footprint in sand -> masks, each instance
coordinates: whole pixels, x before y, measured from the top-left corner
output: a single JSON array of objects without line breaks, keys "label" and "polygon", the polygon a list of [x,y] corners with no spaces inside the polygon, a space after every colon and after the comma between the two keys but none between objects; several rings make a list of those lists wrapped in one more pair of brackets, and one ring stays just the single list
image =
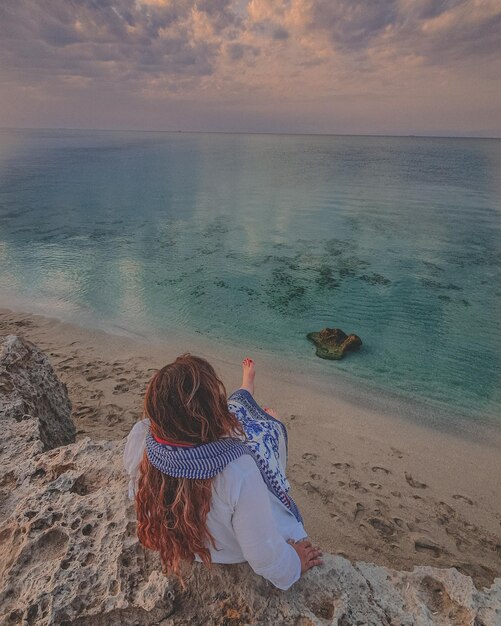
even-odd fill
[{"label": "footprint in sand", "polygon": [[418,552],[431,554],[434,558],[438,558],[443,554],[443,550],[440,546],[429,539],[424,537],[420,537],[415,540],[414,543],[415,550]]},{"label": "footprint in sand", "polygon": [[64,371],[73,369],[75,368],[71,365],[69,364],[65,364],[63,365],[59,365],[58,368],[59,370]]},{"label": "footprint in sand", "polygon": [[392,452],[392,453],[400,459],[403,458],[404,455],[402,451],[401,451],[396,448],[392,447],[390,448]]},{"label": "footprint in sand", "polygon": [[382,511],[387,511],[388,509],[388,505],[384,502],[382,500],[376,499],[375,502],[376,506]]},{"label": "footprint in sand", "polygon": [[385,538],[387,538],[393,535],[395,531],[394,527],[390,524],[378,518],[370,518],[368,521],[375,530]]},{"label": "footprint in sand", "polygon": [[[419,526],[416,523],[412,522],[406,522],[406,523],[408,530],[418,535],[426,536],[427,532],[426,529],[423,528]],[[419,518],[415,518],[418,523],[420,522]]]},{"label": "footprint in sand", "polygon": [[340,462],[336,463],[331,464],[337,469],[348,469],[352,467],[349,463],[345,463]]},{"label": "footprint in sand", "polygon": [[360,481],[352,480],[351,480],[348,485],[350,489],[353,489],[361,491],[363,493],[367,493],[367,488],[363,487]]},{"label": "footprint in sand", "polygon": [[106,372],[98,372],[96,373],[90,374],[86,376],[86,380],[89,382],[99,382],[108,378],[108,376]]},{"label": "footprint in sand", "polygon": [[356,521],[358,517],[362,514],[365,509],[365,508],[361,503],[357,502],[355,506],[354,512],[353,515],[353,521]]},{"label": "footprint in sand", "polygon": [[438,514],[436,518],[438,524],[439,524],[442,526],[447,526],[450,522],[450,518],[445,514]]},{"label": "footprint in sand", "polygon": [[471,542],[463,538],[458,537],[454,537],[453,533],[447,533],[452,535],[455,542],[457,548],[459,552],[468,552],[471,547]]},{"label": "footprint in sand", "polygon": [[305,453],[301,456],[303,460],[312,461],[316,460],[318,458],[316,454],[312,453]]},{"label": "footprint in sand", "polygon": [[124,409],[115,404],[109,404],[103,407],[104,416],[108,425],[113,426],[119,423],[124,421]]},{"label": "footprint in sand", "polygon": [[427,488],[427,484],[423,483],[420,482],[414,479],[411,474],[405,472],[405,477],[407,482],[411,487],[421,489]]},{"label": "footprint in sand", "polygon": [[73,411],[73,417],[79,418],[84,417],[86,417],[94,413],[94,408],[91,407],[86,405],[83,405]]},{"label": "footprint in sand", "polygon": [[371,482],[373,483],[370,483],[370,487],[374,488],[374,489],[378,490],[382,489],[382,486],[380,484]]},{"label": "footprint in sand", "polygon": [[116,395],[122,392],[126,392],[129,391],[129,385],[125,382],[121,382],[114,386],[114,389],[113,394]]},{"label": "footprint in sand", "polygon": [[460,494],[454,494],[452,497],[457,500],[461,500],[465,502],[470,505],[473,505],[474,503],[471,499],[467,497]]},{"label": "footprint in sand", "polygon": [[454,515],[455,513],[455,511],[453,507],[442,501],[439,502],[440,507],[444,510],[446,514],[450,515]]},{"label": "footprint in sand", "polygon": [[302,483],[302,484],[308,494],[319,493],[319,488],[311,484],[311,482],[307,481],[305,482]]},{"label": "footprint in sand", "polygon": [[59,362],[59,364],[57,365],[61,366],[66,364],[74,360],[74,356],[69,356],[71,357],[68,357]]},{"label": "footprint in sand", "polygon": [[323,489],[317,486],[312,484],[312,483],[308,481],[303,483],[303,486],[308,494],[318,494],[321,498],[324,504],[332,504],[332,499],[333,493],[332,491]]},{"label": "footprint in sand", "polygon": [[387,475],[391,473],[389,469],[379,466],[374,466],[373,468],[372,466],[372,471],[376,473],[382,473]]}]

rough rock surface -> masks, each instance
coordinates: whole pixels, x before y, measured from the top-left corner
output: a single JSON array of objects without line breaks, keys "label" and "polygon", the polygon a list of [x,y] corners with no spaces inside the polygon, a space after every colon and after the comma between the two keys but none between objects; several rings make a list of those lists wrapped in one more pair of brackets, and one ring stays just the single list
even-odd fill
[{"label": "rough rock surface", "polygon": [[46,450],[75,441],[76,429],[70,417],[71,406],[65,385],[58,379],[46,355],[30,342],[14,335],[9,335],[0,340],[0,419],[13,419],[17,421],[33,418],[39,421],[40,438]]},{"label": "rough rock surface", "polygon": [[335,328],[326,328],[318,332],[312,332],[307,334],[307,339],[313,342],[316,347],[316,355],[321,358],[333,360],[338,360],[344,357],[347,352],[358,350],[362,344],[361,338],[354,334],[346,335],[341,329]]},{"label": "rough rock surface", "polygon": [[[326,555],[324,566],[310,572],[286,593],[277,590],[252,572],[247,565],[215,566],[211,572],[196,564],[184,590],[161,574],[157,555],[142,548],[135,535],[135,514],[133,504],[127,499],[127,479],[122,468],[122,445],[106,441],[95,442],[88,438],[47,451],[41,433],[43,421],[39,415],[19,421],[3,412],[0,461],[0,624],[7,626],[21,625],[60,626],[140,626],[217,625],[236,626],[241,624],[307,626],[319,625],[423,626],[427,625],[498,626],[501,622],[501,579],[497,579],[490,589],[476,590],[471,579],[455,570],[418,567],[412,572],[400,572],[362,562],[354,564],[339,556]],[[25,407],[36,396],[45,407],[56,406],[44,395],[58,386],[48,373],[43,385],[37,392],[29,387]],[[4,382],[12,378],[4,368],[0,376],[4,398],[2,407],[11,407]],[[46,422],[59,420],[57,412],[43,415]],[[11,388],[12,401],[21,398],[22,390]],[[38,351],[24,342],[25,349],[37,355]]]}]

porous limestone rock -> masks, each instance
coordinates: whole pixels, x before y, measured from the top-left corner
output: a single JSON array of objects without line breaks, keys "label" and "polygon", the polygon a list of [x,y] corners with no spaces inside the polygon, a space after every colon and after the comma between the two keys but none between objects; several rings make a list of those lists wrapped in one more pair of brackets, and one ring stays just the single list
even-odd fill
[{"label": "porous limestone rock", "polygon": [[0,419],[12,419],[19,421],[34,417],[39,421],[40,438],[46,450],[75,441],[76,429],[70,417],[71,406],[65,385],[58,379],[46,355],[33,344],[15,335],[9,335],[0,339]]},{"label": "porous limestone rock", "polygon": [[[395,571],[369,563],[353,563],[339,556],[326,555],[324,565],[309,572],[287,592],[282,592],[252,572],[248,565],[214,566],[210,571],[196,563],[183,591],[176,582],[162,575],[158,555],[142,548],[136,537],[134,504],[127,497],[127,478],[122,467],[123,442],[83,440],[49,450],[45,450],[39,417],[26,417],[21,422],[4,413],[2,417],[3,436],[0,445],[0,625],[5,626],[237,626],[247,624],[270,626],[397,626],[499,626],[501,622],[501,578],[488,589],[476,590],[470,578],[453,569],[417,567],[411,572]],[[28,401],[35,396],[46,402],[43,386],[36,391],[28,386]],[[0,384],[11,379],[5,369],[0,374]],[[48,374],[48,390],[57,387]],[[14,399],[24,392],[11,388]],[[1,407],[10,406],[8,392]]]},{"label": "porous limestone rock", "polygon": [[[128,626],[156,624],[172,612],[172,584],[161,573],[157,555],[142,548],[135,537],[135,511],[127,496],[126,483],[121,465],[121,451],[116,442],[94,442],[87,437],[76,443],[44,452],[22,445],[24,434],[36,436],[37,426],[34,419],[12,424],[4,450],[14,447],[18,455],[10,455],[0,498],[0,536],[2,543],[0,556],[0,624],[11,625],[69,626],[74,624],[103,625],[122,624]],[[21,453],[23,465],[18,462]]]},{"label": "porous limestone rock", "polygon": [[321,358],[332,360],[338,360],[344,357],[345,354],[350,351],[358,350],[362,344],[361,338],[354,334],[346,335],[341,329],[335,328],[326,328],[318,332],[312,332],[307,334],[307,339],[314,343],[316,347],[316,355]]}]

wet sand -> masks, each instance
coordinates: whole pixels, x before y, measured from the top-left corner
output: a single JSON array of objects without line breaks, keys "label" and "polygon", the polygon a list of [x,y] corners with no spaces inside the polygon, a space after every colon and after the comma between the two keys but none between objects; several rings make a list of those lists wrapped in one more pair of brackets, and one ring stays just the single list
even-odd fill
[{"label": "wet sand", "polygon": [[401,569],[427,564],[439,567],[454,567],[471,576],[479,586],[490,583],[494,577],[501,576],[501,495],[497,486],[500,469],[501,434],[499,430],[464,433],[452,433],[400,417],[394,406],[388,413],[370,406],[366,399],[358,404],[352,392],[344,394],[339,382],[330,386],[287,369],[264,355],[247,353],[244,347],[218,347],[199,337],[172,336],[169,340],[152,342],[81,327],[43,316],[0,309],[0,335],[19,334],[36,343],[47,353],[58,375],[67,385],[79,438],[122,440],[141,414],[143,396],[147,382],[155,370],[187,350],[209,359],[220,374],[229,392],[238,387],[241,379],[240,361],[246,356],[252,356],[257,364],[255,399],[274,408],[286,423],[289,433],[288,473],[295,497],[304,515],[307,531],[326,551],[341,554],[353,560],[365,560]]}]

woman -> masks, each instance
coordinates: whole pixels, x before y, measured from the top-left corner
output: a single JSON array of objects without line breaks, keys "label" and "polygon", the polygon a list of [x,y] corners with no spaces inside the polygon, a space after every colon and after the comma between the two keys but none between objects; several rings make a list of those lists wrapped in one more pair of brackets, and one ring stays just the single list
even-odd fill
[{"label": "woman", "polygon": [[242,387],[227,399],[223,384],[208,361],[185,353],[157,372],[149,383],[144,404],[145,418],[136,424],[128,435],[124,453],[124,464],[130,475],[129,495],[136,503],[138,538],[145,547],[159,551],[165,573],[180,576],[183,562],[201,561],[205,564],[250,562],[252,569],[285,591],[307,570],[321,563],[321,552],[307,540],[299,510],[288,493],[289,487],[285,474],[287,435],[285,427],[270,410],[262,410],[253,398],[255,369],[252,359],[244,359]]}]

